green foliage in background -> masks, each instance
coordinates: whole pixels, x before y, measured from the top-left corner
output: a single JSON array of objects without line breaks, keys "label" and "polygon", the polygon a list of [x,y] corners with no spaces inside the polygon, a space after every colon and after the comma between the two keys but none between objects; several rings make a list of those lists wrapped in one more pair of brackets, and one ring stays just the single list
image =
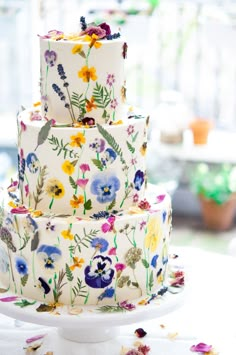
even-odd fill
[{"label": "green foliage in background", "polygon": [[199,164],[194,171],[191,178],[191,187],[194,193],[201,195],[208,199],[214,200],[218,204],[222,204],[228,200],[232,194],[232,193],[236,192],[236,167],[234,166],[224,164],[212,167],[211,167],[206,164]]}]

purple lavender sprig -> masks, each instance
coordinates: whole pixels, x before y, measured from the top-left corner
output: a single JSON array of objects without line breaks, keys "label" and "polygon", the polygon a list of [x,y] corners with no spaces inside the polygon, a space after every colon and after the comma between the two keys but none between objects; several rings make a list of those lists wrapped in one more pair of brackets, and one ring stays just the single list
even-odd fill
[{"label": "purple lavender sprig", "polygon": [[80,23],[82,31],[85,31],[87,27],[86,21],[84,16],[81,16],[80,19]]},{"label": "purple lavender sprig", "polygon": [[117,33],[111,34],[106,36],[107,41],[108,40],[111,40],[116,39],[120,37],[120,33],[119,32]]}]

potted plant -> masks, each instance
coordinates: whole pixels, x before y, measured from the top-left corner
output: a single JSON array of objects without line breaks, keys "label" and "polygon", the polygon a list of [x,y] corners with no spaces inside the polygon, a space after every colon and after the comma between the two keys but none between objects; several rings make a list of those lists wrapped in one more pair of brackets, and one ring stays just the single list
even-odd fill
[{"label": "potted plant", "polygon": [[223,164],[215,166],[210,168],[210,166],[202,163],[203,164],[198,164],[192,176],[191,183],[192,188],[199,198],[202,210],[202,217],[207,228],[214,230],[226,230],[231,228],[233,224],[235,214],[236,202],[236,167],[234,166]]}]

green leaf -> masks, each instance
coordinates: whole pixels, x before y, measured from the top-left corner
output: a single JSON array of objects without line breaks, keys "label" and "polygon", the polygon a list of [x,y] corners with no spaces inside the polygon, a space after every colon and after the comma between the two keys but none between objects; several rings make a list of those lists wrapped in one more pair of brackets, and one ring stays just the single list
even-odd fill
[{"label": "green leaf", "polygon": [[28,280],[29,275],[27,274],[22,277],[21,278],[21,285],[24,287],[26,284]]},{"label": "green leaf", "polygon": [[0,288],[0,294],[3,293],[7,292],[9,290],[7,289]]},{"label": "green leaf", "polygon": [[40,129],[38,136],[37,145],[35,149],[35,151],[37,150],[38,146],[43,144],[46,140],[48,137],[50,129],[51,129],[53,119],[52,121],[52,119],[48,121],[47,121],[44,126]]},{"label": "green leaf", "polygon": [[97,310],[103,313],[111,313],[126,312],[126,309],[122,307],[118,304],[115,306],[111,306],[107,305],[99,307]]},{"label": "green leaf", "polygon": [[36,300],[31,302],[27,301],[29,300],[23,299],[22,300],[14,303],[14,305],[19,306],[21,308],[27,307],[28,306],[33,305],[37,302]]},{"label": "green leaf", "polygon": [[108,210],[111,210],[115,207],[116,203],[116,199],[113,199],[113,200],[108,207]]},{"label": "green leaf", "polygon": [[135,148],[127,141],[126,141],[129,151],[133,154],[135,152]]},{"label": "green leaf", "polygon": [[76,190],[77,186],[76,183],[72,177],[70,176],[69,175],[69,180],[70,184],[74,190],[75,188]]},{"label": "green leaf", "polygon": [[138,136],[139,132],[137,131],[133,137],[132,135],[132,142],[134,143],[136,140]]},{"label": "green leaf", "polygon": [[92,161],[97,168],[102,171],[104,166],[103,166],[102,162],[98,159],[92,159]]},{"label": "green leaf", "polygon": [[70,282],[73,281],[74,277],[71,270],[70,269],[69,265],[67,263],[66,266],[66,276],[69,282],[70,280]]},{"label": "green leaf", "polygon": [[36,311],[41,313],[44,312],[51,312],[53,309],[54,311],[54,308],[56,307],[45,304],[40,304],[40,305],[36,310]]},{"label": "green leaf", "polygon": [[142,259],[142,262],[145,268],[149,268],[149,264],[146,259]]},{"label": "green leaf", "polygon": [[149,285],[148,283],[149,287],[150,292],[154,284],[153,269],[150,274],[149,281]]},{"label": "green leaf", "polygon": [[84,204],[84,209],[87,210],[91,210],[92,208],[92,202],[90,198],[89,200],[87,200]]}]

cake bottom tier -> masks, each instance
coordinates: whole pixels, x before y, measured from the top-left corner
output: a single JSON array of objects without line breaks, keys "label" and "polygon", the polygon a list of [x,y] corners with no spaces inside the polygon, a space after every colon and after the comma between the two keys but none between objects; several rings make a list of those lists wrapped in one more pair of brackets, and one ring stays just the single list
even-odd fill
[{"label": "cake bottom tier", "polygon": [[0,213],[0,287],[3,291],[9,289],[20,296],[41,301],[46,304],[85,305],[110,305],[125,301],[131,301],[140,297],[151,295],[159,290],[165,283],[168,260],[168,251],[171,227],[171,200],[168,194],[154,197],[154,203],[150,204],[145,201],[144,206],[146,210],[136,208],[125,213],[117,213],[102,216],[98,215],[96,219],[82,219],[74,217],[45,215],[35,218],[35,212],[29,211],[23,208],[11,208],[7,199],[2,203]]}]

